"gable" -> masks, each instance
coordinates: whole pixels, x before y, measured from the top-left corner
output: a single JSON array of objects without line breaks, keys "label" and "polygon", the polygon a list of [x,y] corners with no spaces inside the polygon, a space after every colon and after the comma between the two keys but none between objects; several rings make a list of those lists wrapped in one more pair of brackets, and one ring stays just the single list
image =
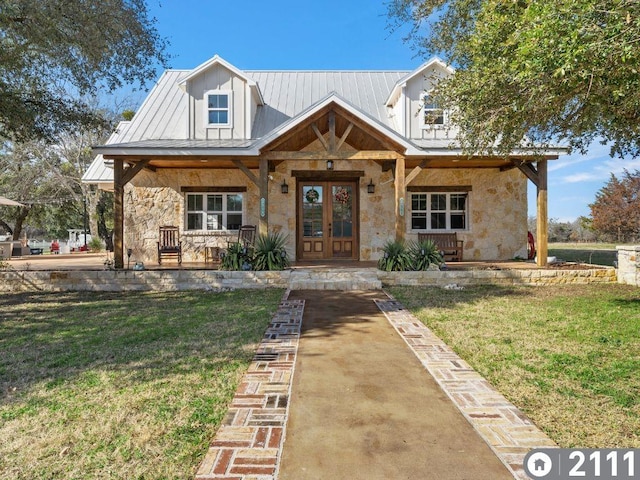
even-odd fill
[{"label": "gable", "polygon": [[[257,145],[261,152],[272,150],[287,151],[300,151],[318,139],[328,151],[334,146],[338,150],[341,144],[345,143],[358,150],[390,150],[404,153],[409,150],[413,150],[413,146],[392,129],[368,115],[335,93],[332,93],[294,118],[266,137]],[[329,145],[323,139],[327,133],[332,138],[333,144]]]}]

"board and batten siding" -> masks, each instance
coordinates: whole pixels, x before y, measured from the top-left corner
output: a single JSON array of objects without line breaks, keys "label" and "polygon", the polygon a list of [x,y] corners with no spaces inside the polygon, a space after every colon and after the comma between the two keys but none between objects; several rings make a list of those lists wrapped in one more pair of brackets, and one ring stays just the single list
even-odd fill
[{"label": "board and batten siding", "polygon": [[[422,98],[425,92],[431,91],[438,79],[443,78],[449,74],[436,66],[426,69],[422,74],[416,75],[408,81],[406,87],[403,89],[405,94],[404,99],[405,103],[404,116],[405,126],[404,135],[412,139],[437,140],[452,139],[456,137],[456,129],[441,126],[433,128],[423,128],[422,121],[422,112],[423,102]],[[401,96],[400,101],[404,98]]]},{"label": "board and batten siding", "polygon": [[[249,88],[246,81],[223,66],[217,65],[192,80],[189,85],[190,105],[190,137],[196,139],[225,140],[250,138],[251,132],[247,131],[250,125],[245,121],[248,110],[246,106],[247,99],[252,97],[246,93]],[[231,105],[232,127],[208,127],[205,115],[205,93],[212,90],[232,91]]]}]

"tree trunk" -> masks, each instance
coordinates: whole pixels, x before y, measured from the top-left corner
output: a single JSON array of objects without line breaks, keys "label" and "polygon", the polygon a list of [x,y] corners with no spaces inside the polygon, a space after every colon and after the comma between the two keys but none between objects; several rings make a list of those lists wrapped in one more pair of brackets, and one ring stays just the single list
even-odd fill
[{"label": "tree trunk", "polygon": [[17,217],[13,231],[13,240],[18,241],[22,232],[23,224],[29,213],[32,207],[28,206],[29,207],[20,207],[18,216]]},{"label": "tree trunk", "polygon": [[99,200],[97,203],[95,213],[96,211],[96,219],[97,229],[99,237],[105,241],[106,249],[109,251],[113,251],[114,247],[113,242],[113,230],[109,230],[107,226],[107,221],[106,217],[107,209],[106,203],[107,199],[102,195],[102,192],[99,192]]},{"label": "tree trunk", "polygon": [[89,227],[89,231],[93,239],[94,238],[100,237],[99,224],[98,205],[101,194],[101,190],[88,188],[85,184],[83,187],[85,197],[87,201],[88,223]]},{"label": "tree trunk", "polygon": [[4,228],[10,235],[13,235],[13,229],[7,223],[2,220],[0,220],[0,227]]}]

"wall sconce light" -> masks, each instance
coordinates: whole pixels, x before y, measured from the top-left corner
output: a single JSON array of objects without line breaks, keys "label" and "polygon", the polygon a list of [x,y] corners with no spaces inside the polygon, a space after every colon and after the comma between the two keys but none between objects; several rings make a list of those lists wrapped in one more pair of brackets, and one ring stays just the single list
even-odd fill
[{"label": "wall sconce light", "polygon": [[333,160],[327,160],[327,170],[333,170],[334,164]]},{"label": "wall sconce light", "polygon": [[281,193],[284,194],[288,194],[288,185],[284,179],[281,185]]},{"label": "wall sconce light", "polygon": [[367,191],[370,195],[371,194],[375,193],[375,184],[373,184],[372,178],[367,186]]}]

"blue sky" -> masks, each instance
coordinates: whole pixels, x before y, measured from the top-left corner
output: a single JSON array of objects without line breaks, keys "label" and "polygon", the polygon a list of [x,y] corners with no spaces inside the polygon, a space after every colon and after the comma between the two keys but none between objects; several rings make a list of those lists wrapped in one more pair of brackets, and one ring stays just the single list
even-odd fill
[{"label": "blue sky", "polygon": [[[276,69],[413,70],[426,59],[416,57],[410,47],[402,41],[403,32],[390,32],[387,26],[386,10],[384,0],[328,0],[309,2],[286,0],[263,1],[249,0],[223,1],[203,0],[149,0],[148,4],[161,35],[169,40],[170,67],[180,69],[191,69],[217,54],[241,69]],[[611,159],[608,154],[608,147],[594,144],[587,155],[575,154],[561,157],[549,164],[549,217],[567,221],[589,214],[588,204],[593,202],[596,193],[610,177],[610,173],[619,174],[624,169],[640,169],[640,159]],[[529,215],[535,215],[535,188],[529,187]]]}]

